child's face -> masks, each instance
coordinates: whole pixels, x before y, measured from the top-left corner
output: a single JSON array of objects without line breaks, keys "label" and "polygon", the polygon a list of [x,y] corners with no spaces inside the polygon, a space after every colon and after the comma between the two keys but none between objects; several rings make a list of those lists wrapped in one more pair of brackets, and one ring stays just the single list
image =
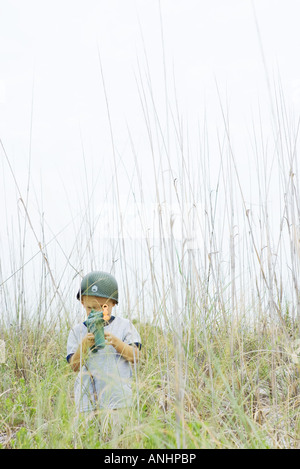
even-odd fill
[{"label": "child's face", "polygon": [[111,317],[112,309],[115,305],[115,304],[112,300],[105,298],[93,296],[82,296],[82,297],[81,301],[86,311],[88,316],[93,309],[96,311],[102,311],[103,307],[104,304],[108,305],[108,314],[109,318]]}]

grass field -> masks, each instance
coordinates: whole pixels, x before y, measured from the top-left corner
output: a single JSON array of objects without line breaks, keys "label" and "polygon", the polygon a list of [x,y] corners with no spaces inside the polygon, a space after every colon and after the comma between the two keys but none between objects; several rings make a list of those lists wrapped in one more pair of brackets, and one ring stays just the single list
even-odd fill
[{"label": "grass field", "polygon": [[99,420],[95,420],[86,425],[76,418],[72,399],[74,375],[66,361],[64,352],[68,329],[64,328],[54,336],[51,329],[36,330],[26,323],[22,333],[9,328],[4,333],[6,345],[7,361],[1,365],[1,399],[0,404],[2,448],[278,448],[298,448],[300,424],[299,415],[299,343],[291,335],[287,337],[282,329],[267,324],[263,332],[256,330],[245,330],[237,324],[233,339],[222,325],[204,334],[202,328],[188,327],[179,341],[172,331],[162,331],[153,324],[136,324],[141,333],[143,348],[134,385],[136,400],[123,431],[116,439],[113,432],[107,426],[107,417],[105,411]]}]

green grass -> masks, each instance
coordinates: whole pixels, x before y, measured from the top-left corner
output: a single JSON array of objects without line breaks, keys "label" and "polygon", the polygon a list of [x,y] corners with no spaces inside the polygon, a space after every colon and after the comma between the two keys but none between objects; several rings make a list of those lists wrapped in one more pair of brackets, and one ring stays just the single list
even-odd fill
[{"label": "green grass", "polygon": [[[4,335],[7,351],[7,362],[1,365],[0,386],[0,431],[2,448],[180,448],[296,448],[299,443],[299,364],[293,362],[290,355],[284,352],[286,338],[278,336],[276,351],[269,347],[270,340],[266,331],[262,341],[251,331],[244,331],[242,344],[237,340],[232,351],[230,340],[222,328],[207,344],[202,340],[200,331],[194,331],[193,343],[186,344],[186,339],[182,338],[181,349],[183,369],[178,370],[178,356],[174,347],[174,336],[172,331],[161,331],[157,326],[146,324],[136,324],[141,333],[143,348],[134,385],[136,401],[126,420],[126,426],[117,437],[109,426],[104,432],[105,413],[87,424],[76,417],[72,395],[75,375],[65,361],[66,328],[53,334],[51,330],[45,331],[39,343],[35,341],[35,331],[31,328],[24,334],[17,334],[13,328],[8,328]],[[275,389],[272,385],[273,374],[276,380]],[[182,387],[182,394],[178,393],[179,382]],[[196,347],[198,351],[196,355],[191,353]]]}]

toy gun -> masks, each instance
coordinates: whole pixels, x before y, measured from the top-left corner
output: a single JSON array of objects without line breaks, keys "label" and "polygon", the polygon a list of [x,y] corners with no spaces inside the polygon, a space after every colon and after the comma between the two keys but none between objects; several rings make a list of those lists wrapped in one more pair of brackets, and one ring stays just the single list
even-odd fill
[{"label": "toy gun", "polygon": [[96,351],[105,347],[104,326],[109,319],[108,309],[108,305],[104,304],[103,307],[103,311],[96,311],[93,309],[85,322],[85,324],[89,332],[93,333],[95,338],[95,344],[92,348],[92,352],[98,352]]}]

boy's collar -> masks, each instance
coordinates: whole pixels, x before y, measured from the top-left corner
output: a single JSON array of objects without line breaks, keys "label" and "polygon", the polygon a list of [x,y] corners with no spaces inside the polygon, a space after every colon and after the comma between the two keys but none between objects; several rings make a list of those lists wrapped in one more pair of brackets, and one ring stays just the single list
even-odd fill
[{"label": "boy's collar", "polygon": [[[115,316],[111,315],[110,319],[107,321],[105,322],[108,323],[104,325],[106,325],[110,324],[115,318]],[[86,327],[86,321],[85,321],[83,323]]]}]

